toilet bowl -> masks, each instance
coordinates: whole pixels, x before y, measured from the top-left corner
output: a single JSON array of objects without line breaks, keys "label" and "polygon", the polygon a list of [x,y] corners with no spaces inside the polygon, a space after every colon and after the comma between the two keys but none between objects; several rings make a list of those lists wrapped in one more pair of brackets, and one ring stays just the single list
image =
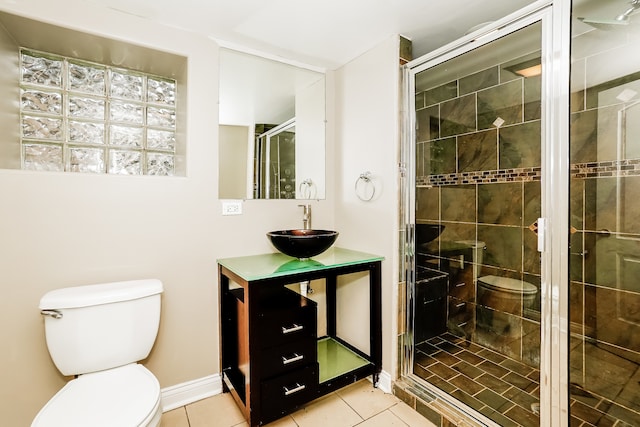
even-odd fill
[{"label": "toilet bowl", "polygon": [[159,425],[162,412],[160,387],[158,381],[152,373],[138,362],[148,356],[156,338],[160,315],[160,295],[163,291],[161,282],[157,280],[137,280],[59,289],[45,294],[40,301],[41,314],[45,317],[45,332],[48,350],[55,365],[62,374],[77,376],[56,393],[39,412],[33,421],[32,426],[43,427],[119,426],[128,427],[154,427]]},{"label": "toilet bowl", "polygon": [[[478,318],[478,327],[491,329],[498,332],[515,334],[520,329],[514,327],[514,316],[521,317],[524,310],[533,306],[538,290],[535,285],[521,280],[491,275],[478,278],[477,283],[477,304],[480,308]],[[493,311],[483,310],[482,307],[487,307]]]},{"label": "toilet bowl", "polygon": [[126,426],[158,426],[161,418],[161,395],[159,383],[150,371],[138,364],[130,364],[125,366],[104,371],[82,375],[66,384],[40,411],[32,423],[33,427],[50,426],[80,427],[89,425],[99,427]]}]

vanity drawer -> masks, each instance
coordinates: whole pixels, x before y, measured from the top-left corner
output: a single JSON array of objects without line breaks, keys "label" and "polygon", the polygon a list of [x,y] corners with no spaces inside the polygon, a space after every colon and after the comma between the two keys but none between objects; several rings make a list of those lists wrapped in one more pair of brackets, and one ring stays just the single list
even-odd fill
[{"label": "vanity drawer", "polygon": [[317,342],[313,337],[266,349],[262,352],[259,359],[261,376],[263,378],[268,378],[288,372],[309,364],[317,362]]},{"label": "vanity drawer", "polygon": [[317,362],[286,374],[261,382],[261,411],[262,413],[261,422],[268,422],[277,419],[284,415],[292,412],[299,406],[314,399],[317,395],[318,377],[318,365]]},{"label": "vanity drawer", "polygon": [[296,307],[286,310],[267,311],[259,314],[259,324],[255,330],[259,335],[259,347],[263,349],[273,347],[292,342],[306,339],[315,340],[317,336],[316,315],[316,303],[304,306]]}]

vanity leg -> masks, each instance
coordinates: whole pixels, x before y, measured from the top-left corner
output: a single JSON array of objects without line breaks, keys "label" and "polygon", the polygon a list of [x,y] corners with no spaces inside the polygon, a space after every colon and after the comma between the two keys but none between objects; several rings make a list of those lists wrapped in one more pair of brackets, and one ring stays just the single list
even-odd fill
[{"label": "vanity leg", "polygon": [[[228,298],[227,294],[229,289],[229,279],[219,270],[219,296],[218,294],[220,305],[220,328],[221,332],[225,330],[228,326],[229,322],[228,320],[229,316]],[[225,369],[230,358],[229,354],[223,350],[221,353],[219,371],[222,375],[223,392],[229,392],[229,389],[225,383],[224,379],[225,373]],[[221,333],[219,335],[219,348],[226,349],[228,338],[226,334]]]},{"label": "vanity leg", "polygon": [[325,280],[326,280],[326,307],[327,329],[327,334],[331,337],[336,337],[336,318],[337,308],[336,297],[337,275],[328,275]]},{"label": "vanity leg", "polygon": [[371,359],[375,366],[374,377],[374,385],[377,384],[382,367],[382,322],[381,299],[381,263],[377,262],[372,264],[369,271],[370,299],[370,349]]}]

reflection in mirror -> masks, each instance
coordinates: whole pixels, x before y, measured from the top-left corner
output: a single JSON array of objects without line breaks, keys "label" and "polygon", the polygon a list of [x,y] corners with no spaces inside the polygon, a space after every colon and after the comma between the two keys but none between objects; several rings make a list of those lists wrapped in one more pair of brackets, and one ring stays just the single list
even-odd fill
[{"label": "reflection in mirror", "polygon": [[323,73],[227,49],[220,49],[219,199],[325,199],[325,77]]},{"label": "reflection in mirror", "polygon": [[285,199],[292,199],[296,197],[295,162],[295,118],[271,129],[256,137],[254,162],[254,198]]}]

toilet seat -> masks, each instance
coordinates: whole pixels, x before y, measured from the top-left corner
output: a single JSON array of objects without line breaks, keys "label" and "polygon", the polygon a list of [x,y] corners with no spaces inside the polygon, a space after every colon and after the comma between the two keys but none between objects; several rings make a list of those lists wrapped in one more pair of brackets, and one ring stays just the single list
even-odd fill
[{"label": "toilet seat", "polygon": [[529,295],[537,293],[537,287],[530,283],[521,280],[491,275],[478,278],[478,282],[482,282],[482,284],[485,288],[505,292],[509,292],[527,295]]},{"label": "toilet seat", "polygon": [[131,427],[146,426],[154,422],[159,424],[160,408],[160,386],[154,375],[140,364],[132,363],[121,367],[82,375],[66,384],[40,411],[32,423],[32,427],[58,427],[114,426]]}]

